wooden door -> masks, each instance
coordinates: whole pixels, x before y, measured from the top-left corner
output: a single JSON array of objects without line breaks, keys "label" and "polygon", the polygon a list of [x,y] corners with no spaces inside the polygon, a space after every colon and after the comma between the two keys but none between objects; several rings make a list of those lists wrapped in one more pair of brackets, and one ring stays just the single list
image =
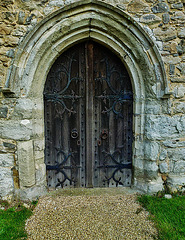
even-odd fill
[{"label": "wooden door", "polygon": [[133,105],[132,88],[129,76],[123,64],[118,57],[109,50],[95,42],[86,42],[74,46],[62,54],[53,65],[48,75],[46,82],[44,91],[45,121],[45,159],[47,171],[47,176],[48,186],[52,188],[69,186],[80,187],[96,187],[127,186],[131,186],[132,162],[132,125]]}]

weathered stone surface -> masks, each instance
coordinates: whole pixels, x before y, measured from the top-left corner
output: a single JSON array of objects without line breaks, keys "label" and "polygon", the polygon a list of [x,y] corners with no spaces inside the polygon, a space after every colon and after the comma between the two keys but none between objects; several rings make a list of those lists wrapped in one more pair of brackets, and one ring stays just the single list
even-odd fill
[{"label": "weathered stone surface", "polygon": [[177,66],[177,67],[180,71],[182,75],[185,75],[185,63],[182,63]]},{"label": "weathered stone surface", "polygon": [[163,162],[159,164],[159,169],[161,173],[168,173],[169,171],[169,167],[167,163],[165,162]]},{"label": "weathered stone surface", "polygon": [[168,184],[169,183],[172,185],[176,186],[185,185],[185,174],[182,174],[181,176],[181,174],[177,176],[178,175],[173,174],[169,174],[168,180]]},{"label": "weathered stone surface", "polygon": [[5,46],[15,47],[18,43],[19,42],[19,38],[18,37],[10,36],[6,36],[5,41]]},{"label": "weathered stone surface", "polygon": [[170,81],[176,83],[185,83],[185,77],[174,77],[170,78]]},{"label": "weathered stone surface", "polygon": [[168,156],[170,160],[175,161],[175,162],[184,160],[185,163],[185,148],[178,148],[176,149],[169,149],[168,152]]},{"label": "weathered stone surface", "polygon": [[18,24],[24,24],[25,18],[25,12],[21,11],[20,11],[18,15]]},{"label": "weathered stone surface", "polygon": [[174,88],[174,96],[177,98],[183,98],[185,93],[185,87],[181,84],[178,85],[178,86]]},{"label": "weathered stone surface", "polygon": [[154,180],[152,181],[148,184],[148,188],[147,193],[155,193],[159,191],[162,191],[164,187],[163,186],[163,182],[161,178],[162,177],[158,177],[154,182]]},{"label": "weathered stone surface", "polygon": [[0,196],[3,197],[8,195],[12,195],[13,193],[14,188],[13,181],[12,173],[11,168],[6,168],[0,167]]},{"label": "weathered stone surface", "polygon": [[62,0],[51,0],[48,4],[48,6],[52,6],[63,7],[64,5],[64,1]]},{"label": "weathered stone surface", "polygon": [[185,28],[181,28],[178,32],[178,36],[179,38],[183,38],[184,40],[185,36]]},{"label": "weathered stone surface", "polygon": [[8,22],[14,22],[16,19],[16,14],[18,13],[14,12],[13,12],[6,11],[1,13],[2,15],[1,16],[4,20],[8,20]]},{"label": "weathered stone surface", "polygon": [[185,147],[185,141],[179,141],[179,139],[176,139],[172,140],[168,140],[163,142],[163,145],[170,148],[174,148]]},{"label": "weathered stone surface", "polygon": [[45,141],[43,140],[35,140],[34,143],[34,148],[36,151],[40,151],[44,150],[45,145]]},{"label": "weathered stone surface", "polygon": [[6,106],[0,106],[0,118],[7,118],[8,111],[8,107]]},{"label": "weathered stone surface", "polygon": [[14,31],[13,29],[12,35],[14,36],[21,37],[19,36],[24,36],[26,33],[27,32],[27,28],[24,26],[18,26]]},{"label": "weathered stone surface", "polygon": [[159,146],[157,142],[146,142],[145,145],[145,157],[147,160],[156,161],[158,157],[159,150]]},{"label": "weathered stone surface", "polygon": [[139,0],[132,0],[128,5],[128,12],[133,13],[146,13],[150,12],[150,10],[149,5],[144,2],[145,1]]},{"label": "weathered stone surface", "polygon": [[141,23],[150,24],[156,23],[161,21],[161,18],[157,16],[154,14],[144,14],[146,15],[142,15],[140,19],[140,21]]},{"label": "weathered stone surface", "polygon": [[152,7],[152,11],[155,13],[158,13],[169,12],[169,8],[167,4],[165,3],[159,3],[153,6],[155,7]]},{"label": "weathered stone surface", "polygon": [[146,161],[145,160],[144,166],[145,172],[145,176],[149,179],[156,179],[158,176],[158,169],[159,169],[156,162]]},{"label": "weathered stone surface", "polygon": [[167,150],[165,149],[163,150],[162,150],[160,154],[159,159],[160,160],[162,161],[166,159],[167,155]]},{"label": "weathered stone surface", "polygon": [[156,139],[160,140],[173,137],[177,137],[183,134],[185,130],[185,126],[184,117],[176,116],[172,117],[166,116],[156,116],[152,115],[148,117],[146,121],[146,135],[148,139]]},{"label": "weathered stone surface", "polygon": [[33,150],[33,141],[26,141],[24,142],[18,142],[18,150],[17,150],[19,166],[19,171],[20,187],[30,187],[34,185],[35,183],[35,164]]},{"label": "weathered stone surface", "polygon": [[11,154],[0,154],[0,166],[3,167],[13,167],[14,165],[14,156]]},{"label": "weathered stone surface", "polygon": [[170,64],[169,67],[169,73],[170,75],[174,75],[175,71],[175,65],[174,64]]},{"label": "weathered stone surface", "polygon": [[180,3],[175,3],[171,5],[171,8],[174,9],[183,9],[183,3],[179,2]]},{"label": "weathered stone surface", "polygon": [[7,121],[0,121],[0,136],[3,138],[7,139],[22,140],[29,140],[32,134],[32,126],[30,121],[28,120],[16,121],[11,120]]},{"label": "weathered stone surface", "polygon": [[177,22],[181,22],[185,20],[185,14],[183,12],[177,11],[179,12],[175,12],[174,16],[171,17],[171,20],[173,20]]},{"label": "weathered stone surface", "polygon": [[179,161],[174,163],[173,173],[177,173],[176,174],[180,173],[184,173],[185,171],[185,161],[180,161],[179,159]]},{"label": "weathered stone surface", "polygon": [[185,42],[183,38],[179,44],[178,43],[177,50],[178,54],[181,55],[185,53]]},{"label": "weathered stone surface", "polygon": [[28,119],[32,118],[32,109],[33,111],[34,104],[30,99],[22,98],[23,99],[18,99],[16,103],[16,105],[14,109],[13,117],[16,118],[24,119]]},{"label": "weathered stone surface", "polygon": [[180,57],[166,56],[167,57],[163,57],[163,59],[164,63],[169,64],[177,64],[181,62],[181,58]]},{"label": "weathered stone surface", "polygon": [[4,34],[9,35],[13,29],[13,27],[11,26],[7,26],[6,24],[2,23],[0,25],[0,34],[6,35]]},{"label": "weathered stone surface", "polygon": [[175,103],[174,110],[173,108],[173,113],[185,113],[185,102],[177,102],[179,103]]},{"label": "weathered stone surface", "polygon": [[153,30],[155,37],[156,35],[157,40],[168,41],[175,39],[177,37],[176,34],[176,29],[174,27],[170,27],[166,29],[156,28]]},{"label": "weathered stone surface", "polygon": [[43,162],[42,164],[36,164],[35,168],[36,166],[36,180],[37,184],[42,184],[40,183],[46,182],[46,166]]},{"label": "weathered stone surface", "polygon": [[48,193],[47,192],[46,186],[42,185],[43,186],[36,186],[24,189],[21,189],[16,191],[16,195],[19,196],[20,199],[25,200],[37,200],[39,197],[44,195]]},{"label": "weathered stone surface", "polygon": [[169,23],[170,19],[170,15],[168,13],[164,13],[162,16],[163,23],[165,24]]},{"label": "weathered stone surface", "polygon": [[11,150],[16,150],[16,145],[13,143],[7,142],[3,142],[3,145],[6,149]]},{"label": "weathered stone surface", "polygon": [[15,54],[14,49],[11,49],[6,52],[6,56],[12,58],[14,57],[14,52]]}]

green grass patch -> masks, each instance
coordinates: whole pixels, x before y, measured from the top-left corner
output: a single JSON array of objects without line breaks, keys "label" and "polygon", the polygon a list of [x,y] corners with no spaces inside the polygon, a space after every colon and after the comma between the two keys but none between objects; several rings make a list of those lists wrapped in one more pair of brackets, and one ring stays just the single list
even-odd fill
[{"label": "green grass patch", "polygon": [[181,240],[185,239],[185,196],[174,196],[173,198],[169,199],[163,198],[165,197],[160,198],[156,196],[149,196],[143,195],[138,197],[139,202],[140,202],[145,209],[151,213],[151,218],[155,221],[159,234],[158,239],[163,240]]},{"label": "green grass patch", "polygon": [[0,239],[4,240],[19,239],[26,239],[27,237],[27,235],[25,231],[25,223],[26,219],[30,217],[32,214],[32,210],[30,209],[28,209],[20,205],[3,210],[0,210]]}]

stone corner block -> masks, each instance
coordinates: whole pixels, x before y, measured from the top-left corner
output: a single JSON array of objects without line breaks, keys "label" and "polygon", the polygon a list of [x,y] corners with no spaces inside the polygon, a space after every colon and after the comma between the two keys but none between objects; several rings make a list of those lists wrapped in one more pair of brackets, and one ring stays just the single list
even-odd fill
[{"label": "stone corner block", "polygon": [[20,187],[30,187],[34,185],[35,183],[35,163],[33,151],[33,142],[31,139],[30,141],[18,142],[18,147],[17,149],[18,157],[19,173]]},{"label": "stone corner block", "polygon": [[158,157],[159,151],[159,144],[156,142],[146,142],[145,147],[145,157],[147,160],[156,161]]}]

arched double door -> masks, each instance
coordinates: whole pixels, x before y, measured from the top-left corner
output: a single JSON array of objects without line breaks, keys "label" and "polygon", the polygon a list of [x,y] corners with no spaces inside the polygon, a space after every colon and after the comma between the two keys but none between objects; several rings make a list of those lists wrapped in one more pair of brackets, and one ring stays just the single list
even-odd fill
[{"label": "arched double door", "polygon": [[126,69],[121,60],[108,49],[92,41],[88,41],[79,44],[72,47],[62,54],[55,62],[49,72],[46,82],[44,92],[45,116],[45,159],[47,174],[48,187],[53,188],[73,185],[75,187],[96,187],[127,186],[131,186],[132,168],[132,134],[133,96],[131,82]]}]

